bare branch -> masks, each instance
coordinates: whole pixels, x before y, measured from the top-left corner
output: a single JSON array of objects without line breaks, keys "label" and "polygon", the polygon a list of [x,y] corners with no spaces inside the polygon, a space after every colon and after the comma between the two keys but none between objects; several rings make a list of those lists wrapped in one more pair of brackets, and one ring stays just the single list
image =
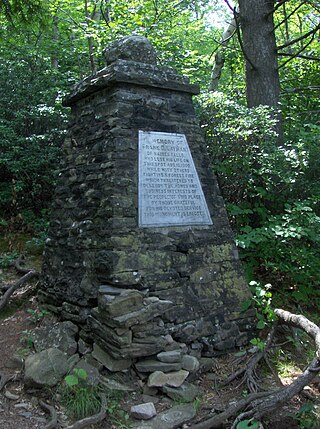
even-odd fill
[{"label": "bare branch", "polygon": [[285,3],[290,0],[280,0],[276,3],[278,4],[270,11],[270,14],[272,14],[277,10]]},{"label": "bare branch", "polygon": [[228,43],[235,33],[237,24],[235,16],[230,23],[227,28],[223,33],[220,43],[221,48],[215,56],[215,62],[212,71],[210,79],[209,91],[215,91],[218,85],[219,80],[221,75],[221,73],[225,60],[224,56],[224,52],[228,44]]},{"label": "bare branch", "polygon": [[315,33],[314,33],[311,38],[306,45],[305,45],[295,54],[286,61],[279,66],[278,69],[278,70],[283,67],[289,62],[293,59],[295,58],[302,52],[313,42],[315,35]]},{"label": "bare branch", "polygon": [[289,19],[298,9],[306,3],[306,0],[303,1],[303,2],[287,15],[285,19],[284,19],[274,27],[274,31],[275,30]]},{"label": "bare branch", "polygon": [[279,53],[276,55],[286,57],[299,58],[314,61],[320,61],[320,57],[313,56],[309,55],[304,55],[288,53]]},{"label": "bare branch", "polygon": [[320,28],[320,24],[319,23],[316,27],[303,35],[291,41],[277,47],[277,50],[280,50],[293,45],[306,38],[312,35],[313,37]]},{"label": "bare branch", "polygon": [[234,12],[234,9],[228,0],[224,0],[224,1],[232,12]]},{"label": "bare branch", "polygon": [[312,91],[318,91],[320,90],[320,86],[318,85],[310,85],[312,86],[305,87],[291,88],[283,89],[284,92],[295,92]]}]

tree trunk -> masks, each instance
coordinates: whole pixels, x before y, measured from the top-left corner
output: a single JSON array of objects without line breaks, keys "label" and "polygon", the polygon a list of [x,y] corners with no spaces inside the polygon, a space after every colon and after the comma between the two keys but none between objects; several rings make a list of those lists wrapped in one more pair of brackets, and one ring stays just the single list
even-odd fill
[{"label": "tree trunk", "polygon": [[[240,22],[243,40],[243,47],[246,65],[246,94],[248,107],[263,105],[267,105],[279,110],[280,92],[280,85],[276,52],[276,44],[273,17],[274,0],[239,0]],[[283,136],[281,114],[276,114],[277,123],[276,130],[279,136],[279,143],[283,142]]]}]

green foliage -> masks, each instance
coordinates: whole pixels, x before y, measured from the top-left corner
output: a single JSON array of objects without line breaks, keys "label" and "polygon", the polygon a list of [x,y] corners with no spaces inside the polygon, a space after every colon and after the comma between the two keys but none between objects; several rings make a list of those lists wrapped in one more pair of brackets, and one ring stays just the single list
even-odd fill
[{"label": "green foliage", "polygon": [[67,410],[68,414],[73,417],[79,419],[95,414],[100,411],[101,403],[99,395],[100,387],[93,386],[86,383],[88,376],[87,372],[83,369],[79,368],[74,368],[71,374],[69,374],[64,378],[64,382],[60,389],[60,392],[62,397],[62,401]]},{"label": "green foliage", "polygon": [[276,319],[274,312],[271,305],[272,303],[272,294],[271,289],[272,287],[269,283],[263,286],[259,283],[252,280],[249,284],[252,294],[252,298],[247,300],[242,303],[241,310],[245,311],[251,307],[256,309],[257,323],[257,329],[263,329]]},{"label": "green foliage", "polygon": [[303,404],[298,411],[294,414],[294,418],[299,424],[299,428],[302,429],[315,429],[319,427],[320,422],[320,418],[319,414],[317,414],[315,406],[312,402],[308,402],[304,404]]},{"label": "green foliage", "polygon": [[[252,297],[242,303],[241,307],[241,311],[246,311],[250,308],[254,308],[256,312],[256,318],[257,322],[256,327],[259,331],[267,327],[270,327],[272,323],[276,318],[272,306],[272,298],[271,285],[267,284],[263,286],[259,283],[252,280],[249,285],[252,293]],[[263,351],[265,347],[265,342],[258,337],[254,337],[256,338],[251,339],[250,343],[258,348]]]},{"label": "green foliage", "polygon": [[202,125],[206,133],[207,143],[213,166],[217,174],[221,190],[226,202],[232,225],[236,233],[237,244],[242,250],[241,255],[244,261],[248,279],[269,277],[275,286],[280,285],[292,291],[292,296],[295,300],[307,302],[314,297],[313,304],[317,303],[320,297],[317,287],[320,281],[320,273],[317,268],[320,255],[319,237],[320,229],[319,205],[320,197],[318,176],[320,169],[318,151],[314,131],[318,127],[305,128],[303,139],[277,146],[273,125],[274,121],[271,109],[262,106],[249,109],[219,93],[201,96],[202,109],[200,114]]},{"label": "green foliage", "polygon": [[247,420],[243,420],[237,424],[236,429],[258,429],[259,425],[259,422],[254,419],[245,419]]},{"label": "green foliage", "polygon": [[32,212],[37,216],[47,207],[51,198],[60,155],[60,149],[64,133],[65,114],[62,113],[59,95],[54,80],[51,75],[47,73],[45,61],[30,65],[27,61],[0,60],[0,82],[3,92],[0,107],[0,210],[6,218],[16,216],[22,217],[27,212]]},{"label": "green foliage", "polygon": [[29,313],[30,314],[29,319],[32,323],[36,324],[42,321],[44,317],[50,314],[46,309],[38,308],[40,309],[27,309],[27,313]]},{"label": "green foliage", "polygon": [[4,254],[0,255],[0,268],[7,268],[12,265],[12,264],[18,256],[18,253],[16,252],[8,252],[6,253],[2,253]]},{"label": "green foliage", "polygon": [[[95,386],[91,385],[88,381],[88,374],[83,368],[74,368],[71,373],[65,376],[63,383],[58,390],[61,396],[61,402],[66,408],[67,412],[71,417],[79,419],[95,414],[101,409],[101,400],[100,396],[103,391],[103,387],[99,384]],[[129,427],[126,423],[130,416],[124,411],[119,408],[119,403],[122,395],[117,392],[112,392],[108,391],[107,396],[107,404],[106,411],[109,416],[111,421],[119,428],[125,429]]]}]

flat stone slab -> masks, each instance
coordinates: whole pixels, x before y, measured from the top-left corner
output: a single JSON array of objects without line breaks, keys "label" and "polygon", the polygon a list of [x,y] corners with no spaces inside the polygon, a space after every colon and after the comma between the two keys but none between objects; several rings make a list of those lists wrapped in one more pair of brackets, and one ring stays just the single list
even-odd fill
[{"label": "flat stone slab", "polygon": [[132,392],[136,391],[136,388],[127,384],[123,384],[112,379],[108,379],[107,377],[100,377],[100,381],[103,386],[108,390],[113,391],[128,392]]},{"label": "flat stone slab", "polygon": [[141,361],[135,364],[136,369],[140,372],[150,372],[161,371],[165,373],[171,372],[174,371],[179,371],[182,367],[180,362],[176,362],[172,363],[161,362],[157,360],[147,359],[149,360]]},{"label": "flat stone slab", "polygon": [[194,407],[190,404],[185,404],[181,405],[177,405],[169,410],[163,412],[146,423],[142,422],[133,424],[133,429],[175,429],[179,427],[190,420],[195,417],[196,411]]},{"label": "flat stone slab", "polygon": [[93,349],[92,356],[97,360],[103,364],[107,369],[113,372],[121,371],[127,369],[131,366],[133,360],[129,359],[116,359],[112,358],[112,356],[100,347],[95,343],[93,345]]},{"label": "flat stone slab", "polygon": [[153,402],[149,402],[147,403],[139,404],[131,407],[130,412],[131,416],[137,419],[149,420],[150,419],[154,417],[157,413]]},{"label": "flat stone slab", "polygon": [[180,387],[176,388],[168,386],[164,386],[162,389],[164,393],[165,393],[172,399],[176,401],[184,402],[188,403],[193,401],[199,394],[199,392],[200,392],[198,387],[192,384],[184,382]]},{"label": "flat stone slab", "polygon": [[147,383],[149,387],[161,387],[165,386],[180,387],[189,375],[189,372],[184,370],[180,370],[180,371],[171,372],[167,374],[166,374],[161,371],[156,371],[150,375],[148,379],[148,383]]},{"label": "flat stone slab", "polygon": [[162,362],[169,363],[174,363],[181,362],[182,354],[180,350],[171,350],[173,351],[162,352],[157,354],[157,359]]}]

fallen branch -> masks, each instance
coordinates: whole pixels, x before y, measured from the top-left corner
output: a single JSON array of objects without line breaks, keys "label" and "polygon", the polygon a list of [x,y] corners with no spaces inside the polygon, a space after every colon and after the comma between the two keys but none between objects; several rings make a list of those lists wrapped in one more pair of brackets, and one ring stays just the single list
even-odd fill
[{"label": "fallen branch", "polygon": [[[316,346],[316,356],[304,372],[289,385],[273,391],[253,393],[248,395],[245,399],[240,400],[228,407],[225,411],[191,427],[191,429],[211,429],[218,428],[232,417],[236,417],[231,427],[235,428],[238,423],[244,419],[253,419],[257,421],[261,421],[263,417],[275,411],[301,392],[316,376],[320,371],[320,328],[305,317],[301,315],[296,315],[281,309],[276,309],[275,313],[280,320],[278,321],[304,330],[308,335],[314,339]],[[274,335],[275,326],[267,339],[267,344],[270,348]]]},{"label": "fallen branch", "polygon": [[58,421],[57,417],[57,413],[54,407],[40,400],[39,399],[39,404],[45,411],[49,412],[51,419],[49,423],[43,428],[45,429],[54,429],[57,427]]},{"label": "fallen branch", "polygon": [[11,296],[16,290],[22,286],[29,280],[33,277],[34,277],[38,276],[38,272],[34,270],[30,270],[6,291],[2,297],[0,301],[0,310],[2,310],[7,304]]},{"label": "fallen branch", "polygon": [[94,415],[77,421],[73,424],[64,429],[81,429],[86,427],[100,422],[105,419],[106,415],[106,411],[107,403],[106,396],[103,394],[100,395],[101,401],[101,408],[99,413]]}]

